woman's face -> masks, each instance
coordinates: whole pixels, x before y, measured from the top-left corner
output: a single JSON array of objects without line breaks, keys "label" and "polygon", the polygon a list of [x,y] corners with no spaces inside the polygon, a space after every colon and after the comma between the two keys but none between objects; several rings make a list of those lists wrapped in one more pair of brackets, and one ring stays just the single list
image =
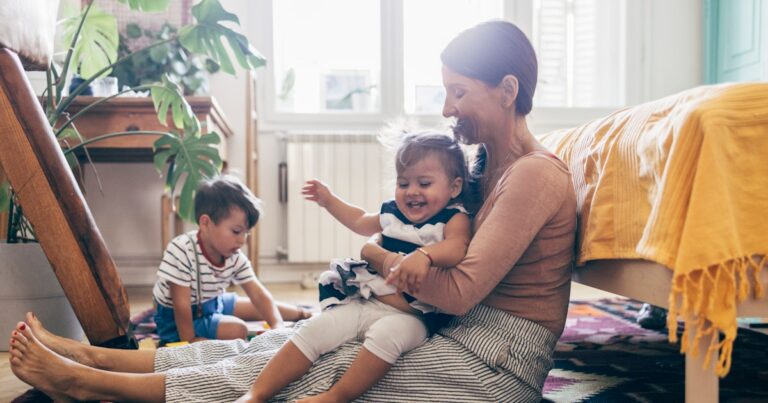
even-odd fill
[{"label": "woman's face", "polygon": [[452,117],[456,119],[453,131],[456,138],[466,144],[488,143],[494,133],[499,134],[505,111],[502,106],[501,91],[498,87],[492,87],[481,81],[456,73],[444,65],[442,69],[443,84],[446,90],[446,96],[442,115],[447,118]]}]

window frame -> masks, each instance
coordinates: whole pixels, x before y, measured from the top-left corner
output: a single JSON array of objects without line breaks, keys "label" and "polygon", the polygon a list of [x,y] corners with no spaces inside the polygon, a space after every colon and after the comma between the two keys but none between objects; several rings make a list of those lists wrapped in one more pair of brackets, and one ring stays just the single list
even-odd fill
[{"label": "window frame", "polygon": [[[261,129],[267,131],[331,131],[340,129],[373,132],[379,129],[383,123],[403,117],[420,125],[429,126],[444,125],[446,121],[440,114],[406,114],[404,110],[404,71],[403,0],[380,0],[381,22],[381,111],[377,113],[344,112],[314,113],[290,113],[276,111],[274,98],[275,86],[273,63],[256,72],[259,83],[258,99]],[[624,56],[621,62],[624,78],[622,85],[626,105],[633,105],[647,100],[650,93],[649,45],[652,32],[650,25],[651,2],[647,0],[638,1],[627,0],[621,12],[627,28],[622,34]],[[531,115],[532,131],[539,132],[580,124],[587,120],[606,115],[618,107],[587,108],[535,106]],[[268,60],[273,60],[273,0],[254,2],[253,14],[254,30],[251,35],[256,48],[260,50]],[[533,0],[503,0],[503,18],[516,23],[530,38],[533,30]],[[518,19],[518,15],[531,16],[530,18]]]}]

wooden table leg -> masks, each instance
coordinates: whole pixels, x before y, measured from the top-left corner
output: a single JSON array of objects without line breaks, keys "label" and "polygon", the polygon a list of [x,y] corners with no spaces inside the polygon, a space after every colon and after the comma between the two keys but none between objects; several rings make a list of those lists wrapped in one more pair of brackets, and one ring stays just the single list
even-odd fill
[{"label": "wooden table leg", "polygon": [[[690,352],[685,354],[685,401],[688,403],[714,403],[719,401],[719,379],[714,370],[714,364],[718,359],[718,351],[713,352],[709,366],[704,369],[705,348],[709,345],[710,339],[707,336],[700,341],[700,350],[697,356],[694,358]],[[696,333],[695,326],[688,330],[689,336],[689,345],[692,345]],[[716,333],[713,337],[718,337]]]}]

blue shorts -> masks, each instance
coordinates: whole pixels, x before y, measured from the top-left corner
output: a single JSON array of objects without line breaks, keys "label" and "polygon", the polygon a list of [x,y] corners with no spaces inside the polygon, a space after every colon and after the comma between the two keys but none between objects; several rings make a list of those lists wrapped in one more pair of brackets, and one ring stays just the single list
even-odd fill
[{"label": "blue shorts", "polygon": [[[225,293],[202,304],[203,317],[196,318],[197,305],[192,305],[193,323],[194,331],[196,337],[202,337],[210,339],[216,339],[217,331],[222,316],[227,315],[233,315],[236,301],[238,297],[236,293]],[[173,308],[166,307],[160,304],[155,301],[156,309],[154,319],[157,326],[157,332],[162,342],[167,343],[180,341],[180,339],[175,320]]]}]

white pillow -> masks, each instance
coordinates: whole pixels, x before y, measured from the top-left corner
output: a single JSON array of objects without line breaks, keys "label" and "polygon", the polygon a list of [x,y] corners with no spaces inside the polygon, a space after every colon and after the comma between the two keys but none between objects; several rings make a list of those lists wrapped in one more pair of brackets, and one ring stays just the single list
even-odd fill
[{"label": "white pillow", "polygon": [[10,1],[2,0],[0,4],[0,45],[16,51],[26,64],[33,68],[46,69],[53,55],[55,31],[59,0],[34,0]]}]

